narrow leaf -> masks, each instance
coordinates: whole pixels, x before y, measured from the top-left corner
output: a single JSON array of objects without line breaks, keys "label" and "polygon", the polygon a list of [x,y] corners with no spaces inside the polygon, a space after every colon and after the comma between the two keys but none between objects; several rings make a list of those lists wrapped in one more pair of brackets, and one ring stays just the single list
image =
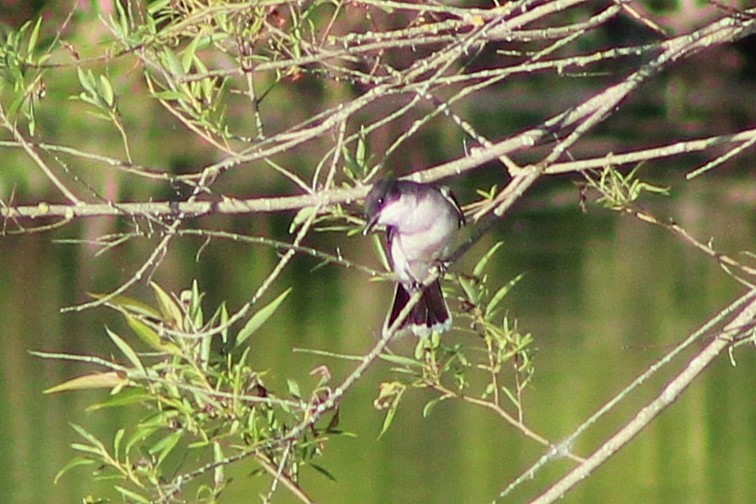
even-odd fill
[{"label": "narrow leaf", "polygon": [[118,485],[113,486],[128,502],[132,501],[141,503],[145,504],[149,504],[152,502],[143,496]]},{"label": "narrow leaf", "polygon": [[113,442],[114,450],[114,455],[119,458],[120,452],[120,445],[122,440],[125,433],[125,429],[121,428],[116,433],[114,437],[114,444]]},{"label": "narrow leaf", "polygon": [[480,278],[485,268],[490,260],[499,249],[504,245],[501,241],[494,244],[479,261],[478,261],[473,270],[473,277]]},{"label": "narrow leaf", "polygon": [[182,311],[170,295],[165,292],[156,282],[149,282],[155,293],[157,302],[164,319],[167,319],[172,326],[179,329],[184,327],[183,320],[183,315]]},{"label": "narrow leaf", "polygon": [[395,364],[407,367],[418,368],[422,368],[424,365],[416,360],[411,358],[398,355],[388,354],[382,354],[378,357],[382,360]]},{"label": "narrow leaf", "polygon": [[56,393],[75,390],[79,390],[105,388],[109,389],[127,382],[126,378],[116,372],[104,372],[102,373],[96,373],[80,376],[69,380],[44,390],[43,393],[46,394]]},{"label": "narrow leaf", "polygon": [[111,83],[105,75],[100,75],[99,94],[103,99],[109,108],[113,108],[115,101],[115,95]]},{"label": "narrow leaf", "polygon": [[254,314],[240,331],[237,336],[236,347],[242,344],[268,320],[275,312],[291,291],[291,288],[288,288],[271,302],[259,310]]},{"label": "narrow leaf", "polygon": [[141,389],[135,388],[130,388],[113,395],[109,395],[107,399],[101,402],[89,406],[86,410],[88,412],[96,411],[100,409],[115,407],[120,407],[138,403],[151,398],[152,397],[145,393]]},{"label": "narrow leaf", "polygon": [[525,274],[520,274],[503,286],[497,291],[491,299],[486,307],[485,314],[486,319],[491,316],[496,308],[503,299],[507,294],[522,278]]},{"label": "narrow leaf", "polygon": [[[160,318],[160,312],[152,307],[142,302],[126,296],[119,295],[113,297],[108,300],[108,304],[135,314],[151,318],[158,319]],[[92,293],[88,293],[89,296],[95,299],[101,299],[107,297],[107,294]]]},{"label": "narrow leaf", "polygon": [[132,364],[136,369],[143,371],[144,369],[143,364],[139,358],[134,350],[121,338],[115,333],[108,328],[105,329],[110,338]]},{"label": "narrow leaf", "polygon": [[159,466],[161,463],[170,453],[176,446],[183,436],[183,430],[177,430],[158,441],[148,450],[151,455],[157,454],[157,465]]},{"label": "narrow leaf", "polygon": [[100,447],[104,452],[104,446],[95,436],[90,433],[84,428],[77,424],[71,423],[72,428],[82,437],[88,441],[93,445]]},{"label": "narrow leaf", "polygon": [[334,482],[338,482],[337,481],[334,475],[329,471],[323,467],[317,464],[309,463],[310,467],[311,467],[325,476],[325,477]]},{"label": "narrow leaf", "polygon": [[292,234],[305,222],[312,217],[316,209],[313,207],[305,207],[298,211],[294,218],[293,218],[289,227],[289,233]]},{"label": "narrow leaf", "polygon": [[135,316],[126,315],[126,319],[129,326],[140,339],[152,348],[158,351],[174,354],[180,353],[178,347],[174,344],[168,341],[163,341],[161,337],[150,327]]},{"label": "narrow leaf", "polygon": [[42,21],[42,17],[39,17],[30,35],[29,40],[27,46],[27,50],[31,58],[36,48],[37,43],[39,36]]},{"label": "narrow leaf", "polygon": [[88,465],[92,465],[96,463],[96,461],[89,458],[81,457],[76,457],[65,465],[54,477],[54,484],[57,484],[58,480],[67,472],[72,469],[76,467]]}]

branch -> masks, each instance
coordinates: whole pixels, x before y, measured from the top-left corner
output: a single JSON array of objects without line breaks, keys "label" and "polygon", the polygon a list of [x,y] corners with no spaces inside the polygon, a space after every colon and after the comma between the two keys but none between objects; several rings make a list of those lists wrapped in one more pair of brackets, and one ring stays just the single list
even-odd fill
[{"label": "branch", "polygon": [[748,303],[711,341],[708,345],[690,360],[686,368],[675,377],[655,399],[637,413],[635,417],[618,432],[599,447],[595,452],[563,478],[531,503],[535,504],[547,504],[563,498],[565,493],[573,488],[623,447],[664,410],[674,402],[692,382],[713,360],[738,339],[744,332],[753,332],[756,321],[756,288],[746,293],[740,300]]}]

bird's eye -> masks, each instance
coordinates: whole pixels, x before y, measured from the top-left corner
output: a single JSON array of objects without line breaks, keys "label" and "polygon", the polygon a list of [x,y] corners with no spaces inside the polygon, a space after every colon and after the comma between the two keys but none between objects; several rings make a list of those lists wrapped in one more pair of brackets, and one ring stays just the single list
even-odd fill
[{"label": "bird's eye", "polygon": [[377,201],[378,206],[383,206],[384,202],[384,198],[383,197],[379,197]]}]

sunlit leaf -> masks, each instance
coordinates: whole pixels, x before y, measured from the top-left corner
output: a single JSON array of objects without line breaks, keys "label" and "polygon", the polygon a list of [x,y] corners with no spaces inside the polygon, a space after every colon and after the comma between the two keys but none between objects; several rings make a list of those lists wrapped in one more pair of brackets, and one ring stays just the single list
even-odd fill
[{"label": "sunlit leaf", "polygon": [[120,445],[122,440],[125,433],[125,429],[121,427],[116,433],[114,437],[113,448],[114,446],[114,453],[117,457],[119,455],[120,451]]},{"label": "sunlit leaf", "polygon": [[78,424],[70,423],[71,427],[82,437],[88,441],[93,445],[97,446],[104,450],[104,445],[92,434]]},{"label": "sunlit leaf", "polygon": [[140,370],[144,370],[143,364],[139,358],[136,353],[126,342],[115,333],[108,328],[105,329],[108,335],[114,343],[121,351],[132,364],[136,368]]},{"label": "sunlit leaf", "polygon": [[47,394],[56,393],[74,390],[81,390],[102,388],[106,388],[110,389],[116,386],[127,382],[127,379],[119,373],[114,372],[104,372],[88,374],[74,378],[44,390],[43,393]]},{"label": "sunlit leaf", "polygon": [[477,283],[469,279],[463,277],[459,277],[458,282],[464,292],[466,297],[475,305],[478,303],[482,294],[482,290],[475,287]]},{"label": "sunlit leaf", "polygon": [[153,501],[141,495],[118,485],[113,486],[128,502],[132,501],[145,504],[149,504]]},{"label": "sunlit leaf", "polygon": [[30,56],[35,51],[39,35],[42,22],[42,17],[39,17],[36,23],[31,32],[27,45],[27,50]]},{"label": "sunlit leaf", "polygon": [[[118,295],[108,299],[108,304],[132,313],[143,316],[156,319],[160,319],[160,312],[147,304],[129,297],[120,295]],[[89,296],[95,299],[102,299],[108,297],[108,294],[88,293]]]},{"label": "sunlit leaf", "polygon": [[287,379],[287,383],[289,392],[290,395],[296,398],[300,398],[301,396],[301,392],[300,388],[298,384],[295,380],[291,379]]},{"label": "sunlit leaf", "polygon": [[313,217],[316,211],[316,208],[312,206],[308,206],[299,210],[292,220],[289,227],[289,233],[293,233],[304,223]]},{"label": "sunlit leaf", "polygon": [[178,101],[187,99],[185,93],[180,92],[172,90],[166,90],[153,93],[154,97],[162,100],[171,101]]},{"label": "sunlit leaf", "polygon": [[97,94],[96,93],[94,78],[93,74],[90,70],[86,70],[81,67],[77,67],[77,73],[79,81],[82,86],[87,92],[88,96],[93,96]]},{"label": "sunlit leaf", "polygon": [[443,397],[438,397],[427,402],[424,406],[422,412],[422,417],[425,418],[429,417],[432,411],[438,403],[445,399]]},{"label": "sunlit leaf", "polygon": [[178,348],[174,343],[168,341],[164,341],[154,330],[135,316],[126,315],[126,319],[129,326],[140,339],[152,348],[158,351],[174,354],[178,354],[180,350]]},{"label": "sunlit leaf", "polygon": [[217,464],[216,468],[214,469],[213,474],[214,482],[216,486],[222,485],[225,480],[225,465],[226,464],[222,463],[225,458],[221,444],[218,442],[213,442],[213,459]]},{"label": "sunlit leaf", "polygon": [[84,453],[88,453],[92,455],[98,456],[98,457],[102,455],[103,451],[91,445],[80,443],[72,443],[71,448],[77,451],[79,451]]},{"label": "sunlit leaf", "polygon": [[383,421],[381,429],[377,437],[379,439],[387,432],[393,421],[402,397],[406,389],[406,385],[400,382],[395,381],[393,382],[384,382],[380,384],[379,391],[379,395],[374,401],[374,408],[381,410],[386,410],[386,414]]},{"label": "sunlit leaf", "polygon": [[380,260],[383,266],[386,270],[390,270],[390,264],[384,247],[381,239],[378,234],[373,234],[371,244],[374,250],[376,255]]},{"label": "sunlit leaf", "polygon": [[167,293],[155,282],[149,282],[155,292],[155,296],[164,319],[173,327],[179,329],[184,328],[183,319],[183,312],[171,296]]}]

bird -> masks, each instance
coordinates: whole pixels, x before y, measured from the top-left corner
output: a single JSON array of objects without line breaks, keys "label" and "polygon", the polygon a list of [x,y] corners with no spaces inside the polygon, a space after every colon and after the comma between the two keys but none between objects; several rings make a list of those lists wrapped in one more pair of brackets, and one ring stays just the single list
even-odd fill
[{"label": "bird", "polygon": [[452,319],[438,279],[424,287],[434,269],[439,265],[455,233],[464,223],[464,215],[458,203],[449,189],[431,184],[386,178],[375,183],[365,198],[365,214],[367,221],[364,231],[365,236],[377,226],[384,226],[386,234],[385,246],[391,267],[397,279],[394,299],[383,327],[384,334],[395,322],[415,292],[423,288],[422,296],[397,329],[396,335],[410,331],[418,337],[427,337],[433,332],[443,333],[451,327]]}]

